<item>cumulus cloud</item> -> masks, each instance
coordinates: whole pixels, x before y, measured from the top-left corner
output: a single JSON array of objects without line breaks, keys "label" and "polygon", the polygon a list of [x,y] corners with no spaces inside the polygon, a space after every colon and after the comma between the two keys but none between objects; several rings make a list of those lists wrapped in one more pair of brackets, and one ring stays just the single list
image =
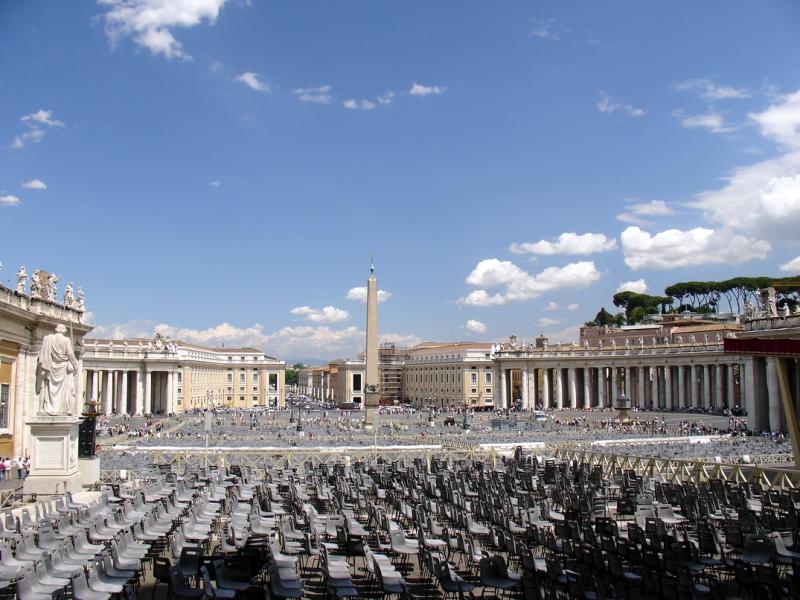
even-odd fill
[{"label": "cumulus cloud", "polygon": [[[354,357],[365,348],[365,332],[354,326],[336,329],[323,325],[286,326],[269,333],[260,323],[245,327],[239,327],[226,323],[203,329],[185,328],[147,320],[135,320],[128,322],[109,326],[97,325],[91,334],[91,338],[110,338],[114,339],[137,338],[151,338],[157,333],[180,341],[215,347],[225,347],[229,348],[246,347],[257,348],[272,356],[291,362],[296,359],[312,358],[326,360],[341,357]],[[421,341],[417,336],[409,334],[388,333],[381,337],[381,342],[390,342],[405,346],[415,345]]]},{"label": "cumulus cloud", "polygon": [[780,268],[781,271],[796,274],[800,274],[800,256],[799,256],[781,265]]},{"label": "cumulus cloud", "polygon": [[332,306],[326,306],[321,309],[315,309],[308,306],[302,306],[291,309],[291,314],[297,315],[302,317],[306,320],[323,324],[329,324],[344,321],[350,318],[350,314],[346,311]]},{"label": "cumulus cloud", "polygon": [[43,125],[50,127],[62,127],[66,125],[62,121],[55,119],[52,110],[47,110],[39,109],[38,111],[22,117],[21,120],[32,125],[36,124]]},{"label": "cumulus cloud", "polygon": [[[458,304],[465,306],[488,306],[505,304],[509,302],[523,302],[537,297],[544,293],[558,289],[586,287],[600,278],[600,274],[592,261],[585,261],[570,263],[563,267],[549,267],[536,274],[532,275],[511,262],[493,258],[480,261],[466,279],[468,285],[478,288],[458,300]],[[503,285],[503,291],[490,294],[486,289]]]},{"label": "cumulus cloud", "polygon": [[725,85],[719,85],[705,78],[697,78],[683,81],[675,85],[675,89],[682,91],[693,91],[698,92],[703,99],[710,102],[731,99],[738,99],[747,98],[751,95],[745,88],[736,88]]},{"label": "cumulus cloud", "polygon": [[605,235],[592,233],[580,234],[568,232],[559,235],[556,241],[541,240],[534,243],[512,243],[509,248],[512,253],[519,254],[530,254],[550,256],[555,255],[582,255],[610,251],[617,248],[617,241],[613,238],[609,238]]},{"label": "cumulus cloud", "polygon": [[556,30],[554,19],[547,19],[545,20],[534,20],[534,27],[530,34],[530,36],[545,40],[556,41],[560,41],[559,33]]},{"label": "cumulus cloud", "polygon": [[668,206],[667,203],[661,200],[652,200],[648,202],[635,203],[627,205],[625,211],[616,215],[616,219],[623,222],[632,224],[643,225],[651,224],[651,222],[642,217],[652,217],[667,216],[674,213],[673,209]]},{"label": "cumulus cloud", "polygon": [[642,294],[646,293],[648,287],[646,282],[643,278],[639,278],[641,279],[626,282],[622,282],[614,292],[617,293],[628,291],[637,293]]},{"label": "cumulus cloud", "polygon": [[269,83],[261,80],[258,74],[251,72],[245,72],[235,77],[235,81],[239,82],[253,90],[264,93],[272,91]]},{"label": "cumulus cloud", "polygon": [[303,102],[325,104],[330,104],[333,99],[331,92],[333,86],[327,85],[312,87],[292,89],[292,93],[296,96],[299,101]]},{"label": "cumulus cloud", "polygon": [[711,222],[740,231],[750,236],[767,237],[776,239],[795,240],[800,229],[800,91],[777,98],[777,102],[762,112],[750,113],[749,117],[757,126],[762,135],[785,149],[784,153],[774,158],[738,168],[726,179],[726,185],[720,189],[700,193],[688,206],[702,210]]},{"label": "cumulus cloud", "polygon": [[173,34],[174,29],[188,29],[196,26],[205,21],[210,25],[214,25],[226,0],[100,0],[100,4],[107,7],[107,11],[103,16],[106,32],[112,45],[116,45],[122,38],[131,37],[136,44],[147,49],[154,55],[160,54],[169,59],[192,60],[190,56]]},{"label": "cumulus cloud", "polygon": [[669,229],[653,235],[635,226],[631,226],[622,231],[621,238],[625,264],[635,270],[645,268],[666,269],[707,264],[739,264],[754,259],[766,257],[771,249],[769,242],[744,237],[726,230],[715,230],[699,227],[689,230]]},{"label": "cumulus cloud", "polygon": [[0,195],[0,206],[7,207],[11,207],[16,206],[20,204],[20,199],[13,195],[7,194],[9,195]]},{"label": "cumulus cloud", "polygon": [[409,94],[413,96],[421,96],[438,95],[443,93],[447,90],[447,86],[428,86],[415,82],[414,82],[409,90]]},{"label": "cumulus cloud", "polygon": [[479,334],[483,334],[488,330],[485,324],[479,321],[471,319],[466,322],[465,327],[468,331]]},{"label": "cumulus cloud", "polygon": [[215,188],[219,188],[221,186],[221,182],[218,180],[214,180],[210,182],[209,181],[209,185]]},{"label": "cumulus cloud", "polygon": [[382,105],[388,105],[393,103],[395,96],[395,92],[391,90],[387,90],[386,92],[378,97],[378,103]]},{"label": "cumulus cloud", "polygon": [[560,308],[558,304],[556,303],[557,302],[551,301],[541,310],[551,312],[557,311]]},{"label": "cumulus cloud", "polygon": [[394,344],[398,347],[412,347],[422,343],[422,339],[416,335],[412,334],[388,333],[380,335],[379,342],[382,344]]},{"label": "cumulus cloud", "polygon": [[578,309],[579,307],[579,303],[571,303],[567,305],[567,310],[572,311],[574,311]]},{"label": "cumulus cloud", "polygon": [[348,109],[355,110],[371,110],[375,108],[376,104],[369,100],[363,99],[361,100],[349,99],[343,101],[343,106]]},{"label": "cumulus cloud", "polygon": [[27,143],[38,143],[45,137],[46,133],[43,129],[33,129],[16,136],[12,142],[11,147],[15,149],[21,149],[25,147]]},{"label": "cumulus cloud", "polygon": [[705,129],[713,133],[728,133],[736,130],[736,127],[726,123],[724,117],[715,110],[711,109],[704,114],[685,116],[680,112],[676,112],[675,116],[679,118],[682,127],[689,129]]},{"label": "cumulus cloud", "polygon": [[578,342],[580,335],[580,325],[574,324],[575,325],[570,325],[558,330],[549,329],[545,327],[541,334],[545,335],[550,340],[550,344],[560,343],[562,342],[567,343]]},{"label": "cumulus cloud", "polygon": [[596,104],[596,108],[603,113],[609,114],[617,112],[621,112],[630,116],[637,117],[643,117],[647,112],[643,109],[620,101],[614,98],[602,90],[600,93],[600,97]]},{"label": "cumulus cloud", "polygon": [[47,188],[46,183],[38,179],[32,179],[22,183],[22,187],[26,189],[39,190],[46,190]]},{"label": "cumulus cloud", "polygon": [[537,325],[544,328],[551,327],[562,322],[564,319],[558,319],[552,318],[544,317],[537,320]]},{"label": "cumulus cloud", "polygon": [[[349,290],[346,295],[346,299],[359,301],[366,304],[367,296],[367,290],[366,286],[360,286],[358,287],[354,287]],[[377,294],[377,299],[379,303],[381,303],[387,300],[391,297],[391,293],[385,290],[378,289]]]}]

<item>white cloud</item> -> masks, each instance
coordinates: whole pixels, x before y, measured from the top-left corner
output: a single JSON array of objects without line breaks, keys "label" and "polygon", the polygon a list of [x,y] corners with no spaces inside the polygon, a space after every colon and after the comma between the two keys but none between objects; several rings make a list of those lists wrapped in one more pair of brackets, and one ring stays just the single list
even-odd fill
[{"label": "white cloud", "polygon": [[670,229],[653,235],[635,226],[631,226],[622,231],[621,238],[625,264],[634,270],[645,268],[665,269],[706,264],[740,264],[749,260],[766,257],[772,247],[768,242],[756,239],[750,239],[725,230],[715,230],[699,227],[689,230]]},{"label": "white cloud", "polygon": [[[136,320],[130,322],[107,326],[97,325],[91,333],[91,338],[109,338],[116,339],[153,337],[157,332],[172,339],[214,347],[224,346],[229,348],[248,347],[260,349],[270,355],[291,362],[295,359],[312,359],[325,360],[341,357],[354,357],[365,349],[365,332],[354,326],[336,330],[324,325],[287,326],[268,333],[259,323],[244,328],[224,323],[205,329],[183,328],[147,320]],[[381,342],[394,343],[403,346],[410,346],[420,343],[420,338],[411,334],[387,333],[381,337]]]},{"label": "white cloud", "polygon": [[711,108],[707,113],[698,115],[688,116],[684,116],[679,112],[674,113],[676,117],[680,118],[682,127],[689,129],[705,129],[713,133],[728,133],[736,130],[736,127],[726,124],[724,117]]},{"label": "white cloud", "polygon": [[749,113],[748,117],[757,124],[762,135],[790,149],[800,149],[800,91],[780,97],[780,102],[771,106],[761,113]]},{"label": "white cloud", "polygon": [[214,180],[210,182],[209,181],[209,185],[215,188],[219,188],[221,186],[221,182],[218,180]]},{"label": "white cloud", "polygon": [[421,96],[438,95],[443,93],[447,90],[447,86],[428,86],[414,82],[409,90],[409,94],[413,96]]},{"label": "white cloud", "polygon": [[560,323],[564,320],[562,319],[557,319],[545,317],[538,319],[537,325],[541,327],[550,327]]},{"label": "white cloud", "polygon": [[579,340],[580,332],[580,325],[574,324],[576,325],[570,325],[559,330],[549,330],[545,329],[542,333],[548,338],[551,346],[561,342],[568,343],[576,342]]},{"label": "white cloud", "polygon": [[321,309],[314,309],[308,306],[302,306],[291,309],[291,314],[301,316],[306,320],[323,324],[330,324],[344,321],[350,318],[350,314],[346,311],[332,306],[326,306]]},{"label": "white cloud", "polygon": [[66,124],[54,118],[52,110],[47,110],[39,109],[38,111],[22,117],[21,120],[32,126],[36,124],[45,125],[49,127],[53,127],[55,126],[62,127]]},{"label": "white cloud", "polygon": [[571,303],[567,305],[567,310],[572,311],[574,311],[578,309],[579,307],[579,303]]},{"label": "white cloud", "polygon": [[639,278],[641,279],[630,281],[622,282],[614,292],[617,293],[628,291],[637,293],[642,294],[646,293],[648,287],[646,282],[643,278]]},{"label": "white cloud", "polygon": [[18,197],[8,194],[10,195],[4,195],[0,196],[0,206],[7,207],[11,207],[16,206],[20,204],[20,200]]},{"label": "white cloud", "polygon": [[[359,301],[366,304],[367,294],[367,290],[366,286],[360,286],[358,287],[354,287],[349,290],[346,295],[346,299]],[[377,292],[377,299],[379,303],[385,302],[387,300],[391,297],[391,293],[387,291],[379,289]]]},{"label": "white cloud", "polygon": [[530,34],[530,36],[552,41],[560,41],[559,33],[555,29],[555,19],[548,19],[546,20],[534,20],[534,27]]},{"label": "white cloud", "polygon": [[748,235],[776,239],[796,240],[800,224],[800,91],[777,98],[777,102],[762,112],[749,114],[749,118],[756,123],[761,135],[787,149],[785,153],[775,158],[736,168],[726,180],[726,185],[720,189],[700,193],[688,206],[702,210],[708,219],[725,227],[741,231]]},{"label": "white cloud", "polygon": [[596,106],[599,111],[603,113],[609,114],[617,112],[622,112],[634,117],[640,117],[646,114],[645,110],[620,101],[614,98],[605,92],[601,90],[599,100],[597,101]]},{"label": "white cloud", "polygon": [[661,200],[652,200],[648,202],[636,203],[627,205],[625,211],[616,215],[616,219],[623,222],[640,225],[644,225],[651,224],[651,222],[641,217],[650,216],[667,216],[674,213],[673,209],[668,206],[667,203]]},{"label": "white cloud", "polygon": [[795,274],[800,274],[800,256],[799,256],[785,263],[780,266],[780,270],[784,272],[789,272]]},{"label": "white cloud", "polygon": [[376,104],[369,100],[364,99],[359,101],[354,99],[350,99],[343,101],[343,107],[353,110],[371,110],[375,108]]},{"label": "white cloud", "polygon": [[466,322],[465,327],[468,331],[479,334],[483,334],[488,330],[485,324],[479,321],[471,319]]},{"label": "white cloud", "polygon": [[394,344],[398,347],[412,347],[422,343],[423,340],[419,337],[413,334],[388,333],[380,335],[379,342],[382,344]]},{"label": "white cloud", "polygon": [[323,85],[321,86],[293,89],[292,91],[300,102],[304,102],[324,104],[330,104],[333,98],[331,94],[332,86],[328,85]]},{"label": "white cloud", "polygon": [[519,254],[530,254],[550,256],[555,255],[579,255],[610,251],[617,248],[617,241],[613,238],[609,238],[605,235],[592,233],[580,234],[568,232],[559,235],[557,241],[553,242],[545,240],[541,240],[535,243],[512,243],[509,248],[512,253]]},{"label": "white cloud", "polygon": [[677,84],[675,88],[682,91],[697,91],[703,99],[711,102],[729,99],[738,99],[747,98],[751,95],[746,89],[733,87],[725,85],[718,85],[707,79],[701,78],[686,80]]},{"label": "white cloud", "polygon": [[28,142],[34,143],[38,143],[46,136],[46,131],[41,129],[32,129],[14,137],[11,146],[15,149],[20,149],[25,147]]},{"label": "white cloud", "polygon": [[135,43],[147,49],[154,55],[161,54],[170,59],[177,58],[191,61],[191,56],[185,52],[181,43],[174,37],[172,30],[179,28],[191,28],[205,21],[211,25],[215,23],[226,0],[100,0],[100,4],[107,6],[108,10],[103,17],[107,34],[112,45],[116,45],[122,37],[132,37]]},{"label": "white cloud", "polygon": [[557,302],[551,301],[541,310],[551,312],[557,311],[560,308],[558,304],[556,303]]},{"label": "white cloud", "polygon": [[265,93],[271,91],[271,87],[269,83],[261,80],[257,74],[253,72],[245,72],[235,77],[235,81],[239,82],[256,91]]},{"label": "white cloud", "polygon": [[46,183],[38,179],[32,179],[22,183],[22,187],[26,189],[39,190],[46,190],[47,188]]},{"label": "white cloud", "polygon": [[490,295],[485,289],[476,289],[458,300],[458,304],[465,306],[487,306],[504,304],[510,302],[523,302],[537,297],[549,291],[566,288],[579,288],[587,286],[601,278],[593,262],[585,261],[570,263],[563,267],[549,267],[534,276],[510,262],[493,258],[480,261],[465,281],[470,285],[479,288],[505,287],[504,291]]},{"label": "white cloud", "polygon": [[388,105],[393,103],[395,96],[395,92],[391,90],[387,90],[386,92],[378,97],[378,103],[382,105]]}]

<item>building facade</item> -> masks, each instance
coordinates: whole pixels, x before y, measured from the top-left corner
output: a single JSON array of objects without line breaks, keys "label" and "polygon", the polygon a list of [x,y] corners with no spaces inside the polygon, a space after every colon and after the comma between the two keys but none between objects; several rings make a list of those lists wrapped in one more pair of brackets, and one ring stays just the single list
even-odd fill
[{"label": "building facade", "polygon": [[246,348],[213,348],[169,340],[158,335],[153,339],[130,339],[124,340],[86,339],[84,355],[84,370],[86,398],[95,402],[102,414],[176,414],[209,407],[250,408],[257,406],[285,407],[285,363],[256,349]]},{"label": "building facade", "polygon": [[462,407],[466,405],[474,409],[494,408],[495,380],[495,371],[491,353],[492,345],[487,343],[458,342],[446,343],[427,342],[409,349],[406,356],[403,371],[403,396],[406,402],[419,406],[442,407]]},{"label": "building facade", "polygon": [[[82,349],[83,337],[93,328],[81,322],[84,314],[82,299],[78,304],[69,294],[61,303],[55,300],[54,282],[49,289],[42,289],[46,284],[46,275],[36,282],[41,288],[29,293],[26,288],[27,276],[22,268],[18,274],[19,284],[15,291],[0,285],[0,457],[13,457],[26,455],[32,450],[30,432],[26,420],[39,412],[36,389],[37,359],[44,336],[54,333],[56,325],[64,324],[72,341],[80,371],[82,360]],[[79,384],[75,392],[78,412],[83,408],[83,394]]]}]

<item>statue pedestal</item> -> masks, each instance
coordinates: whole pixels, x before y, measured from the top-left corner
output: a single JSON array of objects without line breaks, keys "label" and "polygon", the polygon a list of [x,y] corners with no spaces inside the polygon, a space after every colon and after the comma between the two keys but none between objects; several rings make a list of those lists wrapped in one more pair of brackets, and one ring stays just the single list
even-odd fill
[{"label": "statue pedestal", "polygon": [[71,415],[50,416],[46,415],[36,415],[26,422],[30,429],[31,437],[31,472],[25,480],[23,487],[24,495],[39,494],[43,495],[60,494],[66,491],[77,492],[81,490],[82,479],[78,464],[78,435],[79,417]]}]

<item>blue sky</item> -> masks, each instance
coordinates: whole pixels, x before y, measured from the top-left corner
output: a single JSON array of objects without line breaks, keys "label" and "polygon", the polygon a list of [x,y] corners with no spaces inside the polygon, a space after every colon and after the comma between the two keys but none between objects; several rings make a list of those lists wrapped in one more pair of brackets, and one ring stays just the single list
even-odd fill
[{"label": "blue sky", "polygon": [[531,337],[542,331],[566,340],[622,286],[657,293],[675,281],[800,273],[800,5],[795,2],[371,2],[367,1],[119,0],[59,2],[0,0],[0,205],[2,282],[13,287],[17,266],[50,270],[83,287],[98,335],[149,335],[156,329],[190,342],[257,345],[288,360],[352,356],[363,346],[364,307],[353,288],[365,285],[370,253],[375,253],[380,285],[390,296],[380,306],[381,332],[398,341]]}]

